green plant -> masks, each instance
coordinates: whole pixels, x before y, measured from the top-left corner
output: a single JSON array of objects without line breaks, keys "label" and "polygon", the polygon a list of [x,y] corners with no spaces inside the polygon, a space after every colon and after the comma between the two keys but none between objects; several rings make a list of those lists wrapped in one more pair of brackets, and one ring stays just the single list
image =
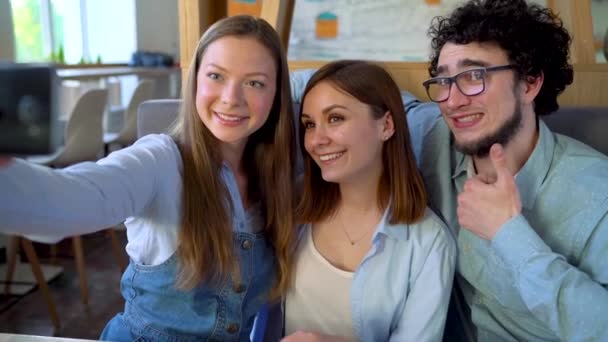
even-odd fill
[{"label": "green plant", "polygon": [[61,64],[65,64],[65,54],[64,47],[65,46],[61,45],[60,46],[57,53],[57,62]]}]

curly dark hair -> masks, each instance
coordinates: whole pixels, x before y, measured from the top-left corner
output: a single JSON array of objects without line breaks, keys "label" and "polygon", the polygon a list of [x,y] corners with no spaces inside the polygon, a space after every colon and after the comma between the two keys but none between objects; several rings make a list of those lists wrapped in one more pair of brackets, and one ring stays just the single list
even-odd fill
[{"label": "curly dark hair", "polygon": [[516,75],[523,79],[544,75],[544,81],[541,89],[534,102],[534,108],[537,116],[550,114],[558,109],[557,97],[573,80],[573,70],[569,60],[569,49],[571,37],[560,19],[551,10],[535,4],[529,4],[524,0],[472,0],[455,9],[449,17],[435,17],[428,32],[431,39],[431,62],[428,72],[434,77],[440,52],[446,43],[465,44],[473,42],[486,43],[494,43],[507,52],[510,63],[515,66]]}]

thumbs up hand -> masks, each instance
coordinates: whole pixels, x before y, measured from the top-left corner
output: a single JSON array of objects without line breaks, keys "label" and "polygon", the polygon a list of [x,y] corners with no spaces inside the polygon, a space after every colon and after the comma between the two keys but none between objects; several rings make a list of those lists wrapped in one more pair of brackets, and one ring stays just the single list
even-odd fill
[{"label": "thumbs up hand", "polygon": [[457,214],[460,225],[485,240],[491,240],[503,224],[513,217],[521,213],[521,201],[515,180],[507,166],[503,149],[500,144],[494,144],[490,150],[490,158],[497,176],[493,179],[478,175],[466,181],[463,190],[458,196]]}]

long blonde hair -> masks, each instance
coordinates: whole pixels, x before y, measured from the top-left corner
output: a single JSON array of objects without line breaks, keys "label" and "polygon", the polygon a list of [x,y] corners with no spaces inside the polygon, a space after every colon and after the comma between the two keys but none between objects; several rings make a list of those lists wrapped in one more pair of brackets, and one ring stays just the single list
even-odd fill
[{"label": "long blonde hair", "polygon": [[199,42],[187,75],[187,85],[183,92],[183,103],[173,133],[181,152],[183,163],[182,219],[179,240],[178,254],[180,262],[178,281],[179,288],[190,289],[202,281],[219,281],[235,274],[238,269],[238,260],[233,250],[232,217],[229,196],[220,174],[222,159],[218,140],[201,121],[196,111],[195,102],[197,89],[196,82],[201,60],[208,46],[217,40],[229,36],[252,38],[268,49],[276,63],[277,77],[276,92],[269,116],[263,126],[249,137],[243,156],[243,162],[249,180],[248,193],[262,203],[262,211],[265,221],[264,231],[275,251],[277,272],[276,283],[271,293],[272,298],[282,295],[289,285],[292,259],[291,251],[295,238],[293,213],[294,209],[294,174],[293,170],[295,149],[293,113],[287,61],[277,33],[265,20],[247,16],[233,16],[218,21],[207,30]]}]

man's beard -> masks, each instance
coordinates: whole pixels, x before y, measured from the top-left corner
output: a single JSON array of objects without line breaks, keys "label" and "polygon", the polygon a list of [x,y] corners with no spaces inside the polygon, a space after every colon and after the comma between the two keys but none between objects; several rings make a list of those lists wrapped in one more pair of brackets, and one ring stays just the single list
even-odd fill
[{"label": "man's beard", "polygon": [[514,138],[519,131],[522,125],[523,118],[520,99],[516,95],[514,112],[509,119],[505,122],[494,132],[487,135],[476,141],[461,144],[455,140],[453,133],[451,134],[457,150],[467,155],[475,156],[481,158],[488,157],[491,146],[496,143],[500,144],[504,147]]}]

